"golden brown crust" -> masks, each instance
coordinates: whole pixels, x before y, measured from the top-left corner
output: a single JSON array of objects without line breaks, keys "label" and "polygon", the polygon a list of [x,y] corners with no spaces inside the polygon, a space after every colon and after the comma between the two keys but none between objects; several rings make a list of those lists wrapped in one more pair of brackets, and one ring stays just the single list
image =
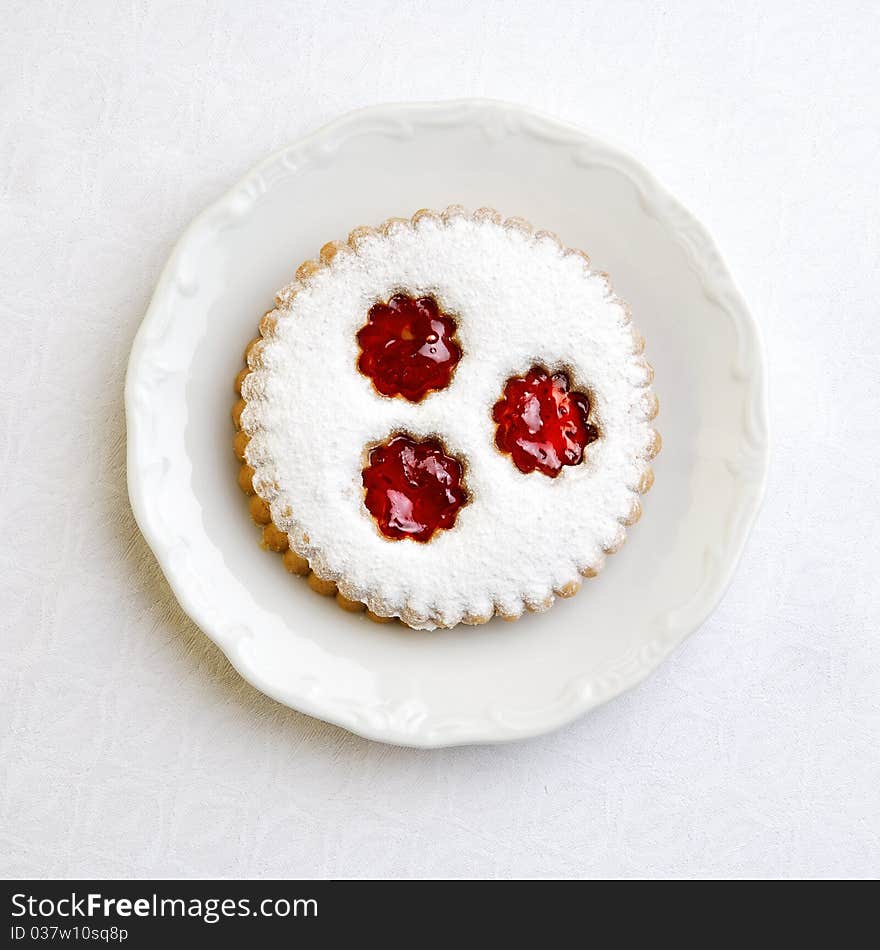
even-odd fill
[{"label": "golden brown crust", "polygon": [[241,489],[246,495],[253,495],[255,491],[253,483],[253,479],[255,471],[249,464],[245,464],[240,467],[238,477],[238,482]]},{"label": "golden brown crust", "polygon": [[511,612],[496,604],[495,610],[495,614],[501,619],[506,622],[513,622],[517,620],[522,616],[522,612]]},{"label": "golden brown crust", "polygon": [[338,253],[343,245],[336,241],[329,241],[321,249],[319,255],[321,261],[325,264],[331,263]]},{"label": "golden brown crust", "polygon": [[504,227],[510,230],[517,231],[527,236],[532,235],[534,231],[533,227],[525,218],[515,216],[507,218],[504,222]]},{"label": "golden brown crust", "polygon": [[410,225],[410,219],[398,217],[393,217],[388,219],[380,225],[378,230],[382,233],[386,235],[398,227]]},{"label": "golden brown crust", "polygon": [[640,502],[637,498],[634,499],[629,513],[625,517],[621,519],[621,524],[628,527],[634,525],[640,520],[642,513],[642,507]]},{"label": "golden brown crust", "polygon": [[558,596],[565,598],[569,598],[575,596],[581,588],[582,584],[579,582],[574,580],[553,589]]},{"label": "golden brown crust", "polygon": [[269,507],[266,501],[255,493],[250,499],[249,504],[249,508],[251,516],[255,523],[259,525],[267,525],[271,520],[271,513]]},{"label": "golden brown crust", "polygon": [[365,616],[371,621],[378,624],[384,624],[391,623],[395,618],[379,615],[368,609],[365,611]]},{"label": "golden brown crust", "polygon": [[262,337],[256,337],[249,341],[249,342],[245,348],[244,353],[244,361],[246,365],[249,362],[249,358],[253,347],[262,342]]},{"label": "golden brown crust", "polygon": [[242,386],[246,377],[250,371],[249,367],[246,366],[237,374],[234,385],[235,391],[240,397],[242,392]]},{"label": "golden brown crust", "polygon": [[347,242],[352,249],[356,250],[359,243],[362,239],[369,236],[374,233],[374,228],[367,226],[360,226],[353,229],[348,236]]},{"label": "golden brown crust", "polygon": [[295,273],[295,276],[298,281],[307,281],[311,276],[322,268],[322,262],[318,260],[305,260],[298,268]]},{"label": "golden brown crust", "polygon": [[413,225],[417,225],[420,221],[425,220],[440,221],[441,217],[440,213],[434,210],[423,208],[415,212],[412,216],[411,220]]},{"label": "golden brown crust", "polygon": [[635,489],[639,494],[645,494],[650,490],[653,485],[655,477],[653,468],[649,466],[644,469],[639,480],[636,484]]},{"label": "golden brown crust", "polygon": [[[263,528],[262,545],[268,549],[282,554],[284,566],[290,573],[306,577],[310,587],[322,596],[334,596],[339,606],[348,612],[363,612],[370,621],[382,624],[392,622],[397,618],[380,615],[367,608],[365,603],[344,597],[334,580],[322,578],[312,571],[308,560],[289,547],[289,536],[272,522],[268,501],[256,493],[253,481],[255,472],[245,459],[249,435],[241,427],[241,417],[247,401],[241,397],[232,407],[232,416],[236,431],[233,442],[234,455],[243,463],[237,475],[242,492],[250,496],[249,505],[252,519]],[[430,209],[420,209],[409,218],[389,218],[377,227],[362,226],[354,228],[344,241],[330,241],[323,245],[316,259],[304,261],[296,270],[294,282],[281,290],[275,297],[277,307],[289,306],[299,288],[321,269],[330,265],[340,252],[354,250],[365,237],[378,233],[386,234],[395,227],[408,227],[426,219],[447,221],[469,215],[462,206],[453,205],[440,212]],[[565,255],[579,257],[590,268],[590,258],[583,250],[565,247],[557,234],[551,231],[534,229],[530,222],[520,217],[505,218],[493,208],[479,208],[470,216],[475,220],[489,221],[532,236],[536,240],[551,241],[564,250]],[[273,335],[277,322],[276,310],[265,311],[259,323],[260,336],[250,340],[244,352],[244,365],[235,378],[235,392],[240,395],[246,378],[252,367],[259,365],[262,341]],[[653,429],[640,476],[630,489],[644,495],[654,483],[654,471],[648,463],[659,453],[662,441],[659,433]],[[619,531],[603,549],[606,554],[613,554],[624,545],[627,529],[641,518],[642,506],[636,497],[629,512],[621,518]],[[495,603],[491,612],[465,614],[462,623],[473,625],[487,623],[495,614],[508,622],[518,619],[522,614]],[[646,421],[654,419],[660,409],[656,395],[649,388],[644,396],[643,410]],[[580,590],[581,582],[574,580],[554,588],[554,594],[560,597],[572,597]],[[596,563],[581,567],[579,573],[584,578],[594,578],[601,572],[605,559],[603,555]],[[644,352],[645,339],[633,326],[633,354],[639,356]],[[552,596],[545,600],[524,602],[523,607],[530,611],[544,610],[552,604]],[[639,362],[645,370],[645,386],[650,387],[654,377],[653,366],[643,357]],[[610,292],[613,293],[607,274],[602,273]],[[631,318],[628,306],[623,303],[628,323]],[[413,616],[411,623],[424,619]]]},{"label": "golden brown crust", "polygon": [[475,613],[466,613],[462,619],[462,623],[469,625],[481,625],[487,623],[493,617],[493,612],[488,612],[483,614]]},{"label": "golden brown crust", "polygon": [[284,553],[283,560],[284,566],[290,573],[301,576],[307,576],[311,573],[308,560],[302,557],[290,548]]},{"label": "golden brown crust", "polygon": [[605,555],[617,553],[624,545],[626,538],[626,532],[624,526],[621,525],[613,539],[608,544],[602,547]]},{"label": "golden brown crust", "polygon": [[549,594],[545,597],[540,599],[534,598],[524,598],[524,604],[527,611],[532,612],[542,612],[550,608],[554,601],[554,595],[557,594],[560,596],[572,596],[567,594],[561,594],[560,591],[554,588],[553,594]]},{"label": "golden brown crust", "polygon": [[248,435],[242,430],[238,430],[233,437],[233,450],[236,457],[240,461],[245,461],[245,452],[247,445],[250,440]]},{"label": "golden brown crust", "polygon": [[584,251],[579,249],[572,248],[570,249],[566,249],[565,256],[572,256],[581,258],[586,266],[589,267],[591,263],[589,255]]},{"label": "golden brown crust", "polygon": [[237,429],[240,428],[241,418],[242,413],[244,410],[246,403],[244,399],[239,399],[234,404],[232,408],[232,419],[234,424]]},{"label": "golden brown crust", "polygon": [[360,601],[355,600],[351,600],[345,597],[340,593],[336,593],[336,602],[342,609],[348,612],[357,613],[365,611],[366,605]]},{"label": "golden brown crust", "polygon": [[495,209],[487,207],[483,207],[476,210],[473,214],[474,220],[478,221],[489,222],[497,225],[501,225],[503,221],[503,216]]},{"label": "golden brown crust", "polygon": [[331,580],[326,580],[320,577],[312,571],[308,576],[307,581],[309,585],[315,592],[324,596],[335,596],[338,589],[335,582]]},{"label": "golden brown crust", "polygon": [[639,360],[641,366],[645,369],[645,378],[648,385],[652,384],[654,380],[654,369],[652,364],[648,360],[643,357]]},{"label": "golden brown crust", "polygon": [[288,537],[286,533],[278,528],[270,521],[264,528],[262,536],[262,544],[265,549],[278,553],[283,553],[287,551],[289,547]]}]

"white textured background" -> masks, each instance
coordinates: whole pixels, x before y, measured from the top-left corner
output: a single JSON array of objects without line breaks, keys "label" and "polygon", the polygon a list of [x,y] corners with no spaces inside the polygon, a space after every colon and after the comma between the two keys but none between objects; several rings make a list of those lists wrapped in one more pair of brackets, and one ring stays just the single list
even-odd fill
[{"label": "white textured background", "polygon": [[[0,869],[5,876],[812,876],[880,874],[880,523],[877,498],[880,431],[880,7],[874,2],[740,2],[721,14],[705,3],[461,2],[161,3],[1,1],[0,13],[0,448],[2,460],[0,594]],[[351,107],[391,100],[473,96],[518,99],[631,149],[712,229],[762,326],[769,351],[774,456],[767,500],[729,594],[715,614],[661,670],[637,690],[555,735],[506,747],[417,752],[375,745],[280,707],[247,686],[178,608],[131,516],[125,487],[122,385],[128,351],[161,267],[184,225],[263,156]]]}]

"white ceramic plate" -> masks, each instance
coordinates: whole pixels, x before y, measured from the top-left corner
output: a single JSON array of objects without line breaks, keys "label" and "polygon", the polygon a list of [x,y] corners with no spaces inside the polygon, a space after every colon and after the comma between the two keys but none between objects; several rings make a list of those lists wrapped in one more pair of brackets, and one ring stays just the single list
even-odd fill
[{"label": "white ceramic plate", "polygon": [[[189,226],[170,258],[133,346],[126,384],[129,492],[136,518],[184,609],[253,685],[286,704],[374,739],[414,746],[438,746],[525,738],[557,727],[636,684],[701,623],[720,598],[733,572],[763,493],[768,457],[765,366],[758,330],[705,230],[634,159],[572,128],[513,105],[484,101],[384,106],[353,113],[267,159]],[[346,614],[285,572],[280,558],[262,551],[237,484],[229,413],[242,350],[276,290],[327,240],[344,237],[352,227],[451,203],[489,205],[557,232],[567,245],[587,249],[595,266],[608,271],[648,341],[647,355],[655,367],[664,448],[655,465],[656,483],[624,548],[578,596],[516,622],[420,633]]]}]

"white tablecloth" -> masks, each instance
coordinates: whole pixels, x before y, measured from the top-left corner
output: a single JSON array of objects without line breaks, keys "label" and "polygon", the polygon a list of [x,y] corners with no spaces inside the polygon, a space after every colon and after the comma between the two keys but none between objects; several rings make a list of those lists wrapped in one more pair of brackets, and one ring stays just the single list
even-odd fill
[{"label": "white tablecloth", "polygon": [[[721,15],[718,4],[538,2],[203,3],[17,2],[0,2],[0,306],[5,341],[0,353],[3,554],[0,578],[0,872],[7,876],[324,876],[867,875],[880,873],[880,538],[877,498],[880,427],[880,219],[878,205],[880,8],[874,3],[740,2]],[[773,461],[767,500],[730,591],[716,613],[658,673],[634,692],[554,735],[505,747],[419,752],[374,745],[274,704],[239,679],[216,648],[183,616],[135,524],[127,502],[122,384],[129,347],[169,249],[191,218],[264,155],[352,107],[389,100],[453,98],[473,94],[520,101],[574,122],[633,151],[712,229],[765,332],[770,364]]]}]

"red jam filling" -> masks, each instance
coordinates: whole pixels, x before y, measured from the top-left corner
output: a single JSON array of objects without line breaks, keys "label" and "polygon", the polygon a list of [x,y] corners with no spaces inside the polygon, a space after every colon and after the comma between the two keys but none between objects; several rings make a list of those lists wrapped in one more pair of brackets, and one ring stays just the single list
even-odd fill
[{"label": "red jam filling", "polygon": [[430,296],[415,298],[399,292],[386,303],[376,303],[369,311],[367,323],[358,331],[357,338],[361,351],[357,364],[360,372],[371,379],[378,392],[386,396],[401,396],[412,402],[420,402],[428,392],[445,388],[449,383],[453,372],[461,357],[461,351],[454,337],[456,326],[452,318],[441,312],[436,301]]},{"label": "red jam filling", "polygon": [[569,378],[563,371],[550,375],[543,367],[535,366],[523,377],[512,377],[506,383],[503,397],[493,407],[493,418],[497,425],[495,443],[501,451],[510,454],[515,465],[523,474],[537,470],[554,479],[564,466],[578,464],[582,461],[585,447],[599,437],[598,429],[588,421],[590,402],[584,393],[570,390]]},{"label": "red jam filling", "polygon": [[368,466],[362,472],[366,506],[375,519],[382,534],[391,539],[409,538],[422,542],[428,542],[436,531],[450,528],[454,525],[459,509],[466,503],[467,494],[462,484],[463,469],[459,461],[447,455],[438,440],[430,439],[420,442],[403,435],[398,435],[370,451]]}]

